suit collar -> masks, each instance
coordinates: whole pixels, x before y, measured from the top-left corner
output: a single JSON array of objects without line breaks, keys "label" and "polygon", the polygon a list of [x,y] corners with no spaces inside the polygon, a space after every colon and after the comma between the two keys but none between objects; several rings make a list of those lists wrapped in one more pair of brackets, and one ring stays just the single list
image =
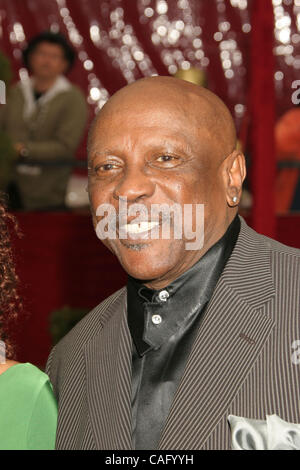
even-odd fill
[{"label": "suit collar", "polygon": [[34,97],[34,80],[32,77],[20,81],[19,85],[22,91],[24,99],[24,107],[23,116],[25,120],[30,118],[38,110],[38,106],[42,106],[51,100],[58,94],[62,92],[68,91],[71,87],[71,83],[65,76],[61,75],[56,80],[52,87],[39,98],[37,103]]}]

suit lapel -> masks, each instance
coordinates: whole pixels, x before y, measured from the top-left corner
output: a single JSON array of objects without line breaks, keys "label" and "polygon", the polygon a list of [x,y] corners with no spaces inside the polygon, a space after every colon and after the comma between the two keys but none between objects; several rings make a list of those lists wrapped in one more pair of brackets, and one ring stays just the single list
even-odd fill
[{"label": "suit lapel", "polygon": [[105,312],[105,319],[102,318],[103,326],[101,330],[85,347],[85,359],[87,379],[87,397],[92,428],[97,449],[131,449],[131,339],[127,324],[126,299],[126,290],[124,289],[118,299],[111,304]]},{"label": "suit lapel", "polygon": [[202,321],[182,378],[174,398],[159,444],[159,449],[200,449],[226,412],[228,407],[245,379],[273,329],[274,323],[270,316],[266,315],[270,301],[274,294],[267,248],[262,241],[242,220],[242,228],[235,248],[220,278]]}]

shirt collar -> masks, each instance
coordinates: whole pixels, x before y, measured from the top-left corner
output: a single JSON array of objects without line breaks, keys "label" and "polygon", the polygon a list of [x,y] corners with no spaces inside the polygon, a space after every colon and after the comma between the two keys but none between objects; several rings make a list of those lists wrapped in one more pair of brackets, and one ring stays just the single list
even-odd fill
[{"label": "shirt collar", "polygon": [[171,336],[190,318],[198,313],[207,303],[210,299],[217,282],[234,247],[240,230],[240,220],[237,215],[221,239],[215,244],[189,269],[165,288],[158,290],[152,290],[143,285],[142,282],[129,276],[127,285],[128,313],[128,325],[136,348],[140,356],[152,349],[157,349]]},{"label": "shirt collar", "polygon": [[[34,98],[34,77],[28,77],[25,79],[20,81],[19,85],[22,91],[24,99],[24,104],[23,115],[24,119],[29,119],[38,108],[37,102]],[[55,82],[49,90],[42,94],[38,101],[40,106],[42,106],[52,99],[58,94],[62,92],[68,91],[71,87],[71,83],[65,76],[61,75],[62,76],[58,76]]]}]

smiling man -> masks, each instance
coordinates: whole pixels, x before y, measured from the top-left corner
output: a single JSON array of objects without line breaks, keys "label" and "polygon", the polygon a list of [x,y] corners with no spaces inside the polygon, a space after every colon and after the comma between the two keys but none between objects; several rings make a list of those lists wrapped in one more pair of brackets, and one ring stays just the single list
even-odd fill
[{"label": "smiling man", "polygon": [[[56,445],[58,449],[231,449],[231,433],[227,416],[236,415],[257,419],[266,419],[266,414],[277,414],[286,421],[300,422],[299,395],[299,370],[292,361],[292,345],[299,335],[299,281],[299,251],[282,245],[253,231],[237,213],[245,172],[244,156],[236,149],[236,136],[232,117],[224,104],[216,95],[201,87],[171,77],[153,77],[140,80],[118,91],[101,110],[91,128],[89,139],[89,191],[94,227],[103,242],[116,256],[128,275],[128,285],[94,308],[52,351],[46,366],[59,402],[59,419]],[[98,228],[114,218],[115,236]],[[190,248],[191,234],[203,242]],[[170,210],[167,218],[163,215],[172,207],[180,208],[178,217]],[[155,214],[153,207],[164,208]],[[196,211],[203,207],[202,218]],[[164,231],[167,224],[169,229],[168,237]]]},{"label": "smiling man", "polygon": [[116,94],[102,110],[91,131],[89,148],[90,158],[90,199],[95,222],[96,207],[108,202],[118,209],[119,198],[126,198],[128,204],[143,203],[149,212],[153,204],[203,204],[205,208],[205,245],[201,251],[185,250],[186,240],[163,239],[143,241],[119,240],[105,242],[119,258],[124,269],[134,277],[150,281],[149,286],[158,289],[167,285],[194,264],[224,233],[237,212],[237,201],[233,202],[234,197],[239,198],[245,171],[244,159],[235,149],[236,139],[232,118],[222,102],[210,92],[183,81],[160,77],[151,81],[142,80]]}]

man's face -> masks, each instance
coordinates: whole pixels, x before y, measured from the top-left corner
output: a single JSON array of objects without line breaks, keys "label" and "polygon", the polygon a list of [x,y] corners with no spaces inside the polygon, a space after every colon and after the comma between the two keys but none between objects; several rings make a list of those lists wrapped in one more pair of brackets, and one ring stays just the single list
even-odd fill
[{"label": "man's face", "polygon": [[64,56],[64,52],[61,46],[59,45],[46,42],[41,42],[33,51],[30,56],[30,67],[32,72],[34,76],[41,78],[48,79],[54,79],[65,72],[67,68],[67,62]]},{"label": "man's face", "polygon": [[[145,204],[149,215],[153,204],[179,205],[183,208],[185,204],[204,204],[205,233],[204,248],[208,245],[214,236],[222,235],[223,226],[226,213],[226,199],[220,164],[210,156],[215,150],[208,128],[201,127],[193,115],[188,115],[186,106],[177,102],[172,105],[172,98],[164,101],[163,96],[159,103],[138,98],[127,104],[122,102],[105,110],[94,131],[90,156],[89,192],[95,228],[100,219],[96,214],[97,208],[102,204],[111,204],[118,211],[120,198],[127,198],[128,207],[136,203]],[[126,239],[104,240],[105,244],[115,253],[124,269],[133,277],[145,280],[161,280],[174,279],[200,258],[200,251],[186,250],[186,238],[176,240],[171,236],[167,239],[138,238],[135,234],[135,239]],[[195,229],[195,211],[193,211],[193,229]]]}]

